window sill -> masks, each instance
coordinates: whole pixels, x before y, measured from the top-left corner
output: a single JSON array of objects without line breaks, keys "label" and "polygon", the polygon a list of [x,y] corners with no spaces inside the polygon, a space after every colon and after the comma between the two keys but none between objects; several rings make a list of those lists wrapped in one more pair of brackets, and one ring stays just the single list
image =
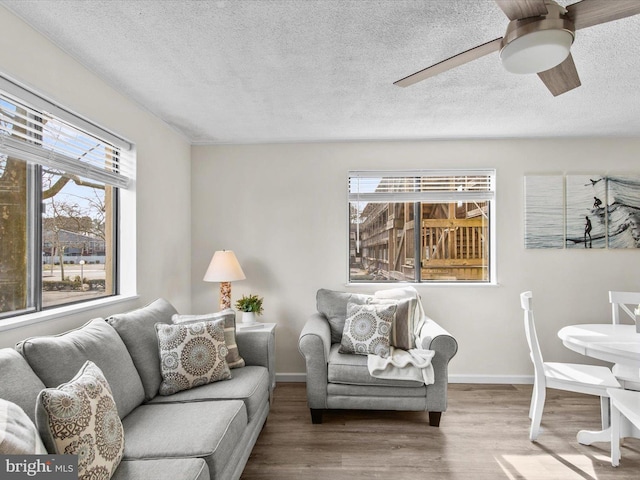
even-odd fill
[{"label": "window sill", "polygon": [[127,295],[119,295],[76,304],[49,309],[44,311],[26,314],[7,318],[0,320],[0,332],[30,325],[70,315],[78,314],[105,307],[133,300],[139,298],[137,294],[131,294]]}]

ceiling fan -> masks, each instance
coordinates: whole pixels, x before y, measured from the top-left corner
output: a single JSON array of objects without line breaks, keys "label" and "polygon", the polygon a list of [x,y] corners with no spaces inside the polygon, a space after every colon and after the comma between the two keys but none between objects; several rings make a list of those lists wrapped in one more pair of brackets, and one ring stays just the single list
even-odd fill
[{"label": "ceiling fan", "polygon": [[504,68],[509,72],[522,74],[537,73],[541,80],[554,96],[560,95],[581,85],[580,80],[570,50],[575,37],[576,30],[640,14],[640,0],[583,0],[563,8],[552,0],[494,0],[510,20],[505,35],[456,55],[394,82],[398,86],[405,87],[499,50]]}]

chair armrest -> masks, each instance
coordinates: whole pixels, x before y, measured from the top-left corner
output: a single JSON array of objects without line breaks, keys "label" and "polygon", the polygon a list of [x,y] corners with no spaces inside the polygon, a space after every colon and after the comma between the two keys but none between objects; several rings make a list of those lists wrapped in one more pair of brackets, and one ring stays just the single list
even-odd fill
[{"label": "chair armrest", "polygon": [[331,346],[331,336],[329,324],[325,316],[319,313],[314,313],[309,318],[305,324],[300,335],[298,344],[299,350],[305,359],[307,376],[306,378],[308,403],[310,408],[315,408],[322,409],[327,408],[328,359]]},{"label": "chair armrest", "polygon": [[446,411],[447,403],[448,373],[448,363],[455,355],[458,349],[458,345],[456,339],[440,325],[431,318],[427,318],[425,325],[421,328],[420,336],[422,348],[433,350],[435,353],[432,361],[432,365],[434,369],[435,383],[427,387],[427,410],[432,411]]},{"label": "chair armrest", "polygon": [[275,385],[275,330],[270,331],[248,331],[236,330],[236,342],[238,346],[238,351],[248,366],[264,366],[269,370],[270,385],[271,390]]}]

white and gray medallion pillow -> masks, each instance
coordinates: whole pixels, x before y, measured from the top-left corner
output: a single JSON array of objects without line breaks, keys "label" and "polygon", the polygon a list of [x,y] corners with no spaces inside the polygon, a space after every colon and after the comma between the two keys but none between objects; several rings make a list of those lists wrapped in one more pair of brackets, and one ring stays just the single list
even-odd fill
[{"label": "white and gray medallion pillow", "polygon": [[225,338],[225,342],[227,346],[228,352],[226,358],[227,363],[230,369],[245,367],[245,361],[240,355],[236,340],[236,326],[235,322],[236,312],[231,309],[227,309],[220,312],[200,315],[186,315],[174,314],[171,321],[175,324],[183,324],[206,321],[224,319],[223,325]]},{"label": "white and gray medallion pillow", "polygon": [[224,319],[221,320],[186,324],[169,324],[159,323],[155,325],[158,338],[162,380],[159,391],[159,395],[170,395],[180,391],[232,377],[226,359],[228,351],[225,341],[224,330]]},{"label": "white and gray medallion pillow", "polygon": [[347,308],[347,315],[340,348],[340,353],[348,353],[365,355],[372,354],[387,358],[390,351],[390,334],[397,307],[397,304],[372,304],[364,305],[348,303]]},{"label": "white and gray medallion pillow", "polygon": [[45,389],[39,394],[36,406],[36,420],[43,442],[49,451],[59,454],[73,454],[78,456],[78,478],[107,480],[112,476],[120,462],[124,451],[124,432],[112,394],[111,389],[101,370],[92,361],[87,361],[72,380],[56,388]]}]

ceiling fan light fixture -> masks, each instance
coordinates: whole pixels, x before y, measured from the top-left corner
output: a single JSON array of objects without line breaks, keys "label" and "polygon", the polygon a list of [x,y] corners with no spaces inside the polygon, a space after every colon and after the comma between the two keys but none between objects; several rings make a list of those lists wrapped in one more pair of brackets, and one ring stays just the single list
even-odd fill
[{"label": "ceiling fan light fixture", "polygon": [[531,32],[525,35],[520,36],[505,45],[501,50],[500,55],[504,68],[511,73],[524,74],[536,73],[548,70],[562,63],[569,55],[574,36],[572,32],[564,29],[545,29]]}]

